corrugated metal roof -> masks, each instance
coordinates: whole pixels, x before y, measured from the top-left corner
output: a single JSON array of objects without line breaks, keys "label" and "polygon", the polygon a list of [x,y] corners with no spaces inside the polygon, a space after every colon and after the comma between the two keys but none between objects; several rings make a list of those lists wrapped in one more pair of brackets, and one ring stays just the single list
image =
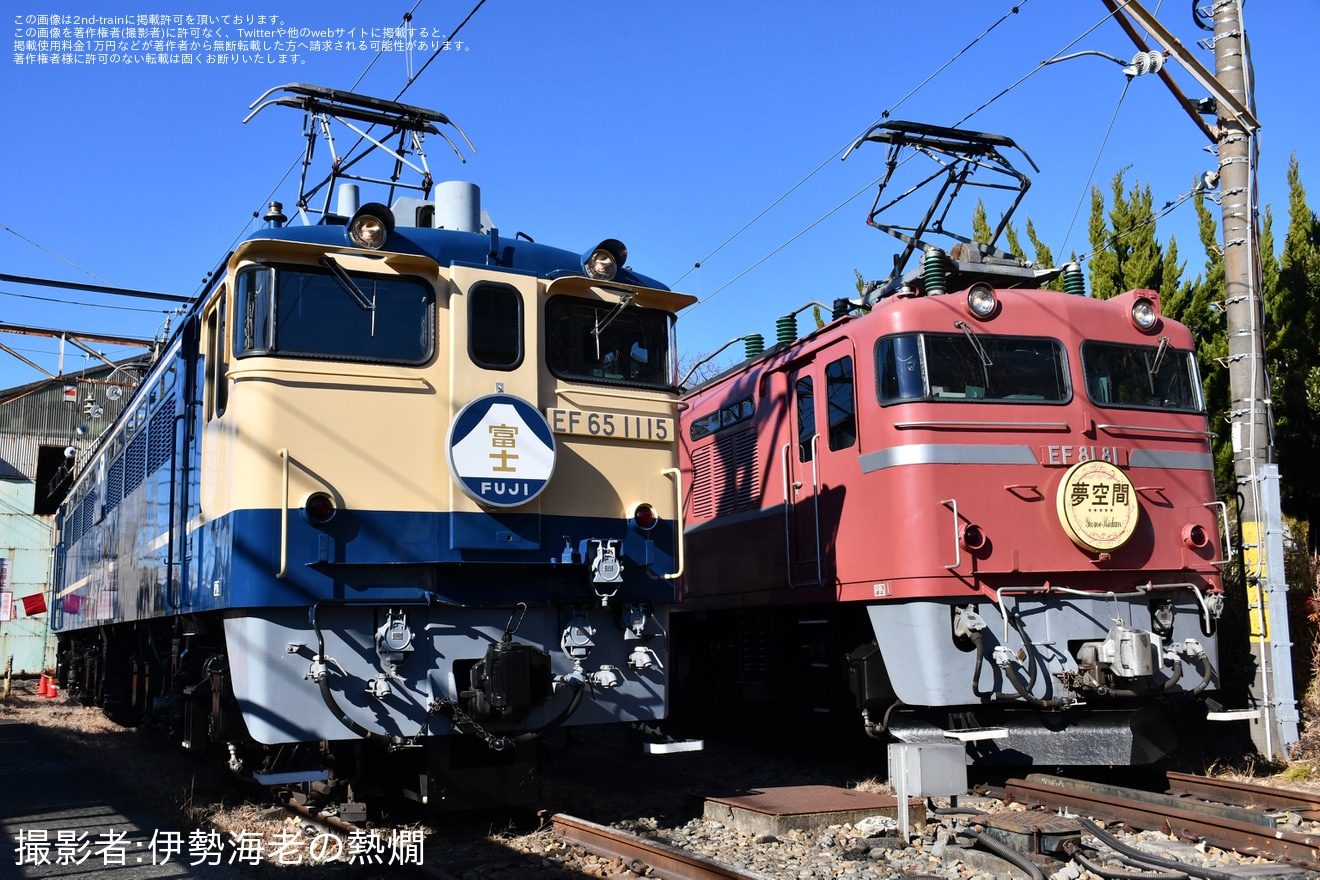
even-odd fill
[{"label": "corrugated metal roof", "polygon": [[[104,383],[113,371],[110,366],[101,366],[0,392],[0,480],[33,480],[36,474],[38,451],[43,446],[87,448],[113,422],[131,395],[131,388],[124,388],[124,394],[117,400],[110,400],[105,392],[111,386]],[[100,407],[99,416],[89,411],[92,406]],[[79,433],[79,426],[85,426],[85,432]],[[122,370],[115,379],[125,376]]]}]

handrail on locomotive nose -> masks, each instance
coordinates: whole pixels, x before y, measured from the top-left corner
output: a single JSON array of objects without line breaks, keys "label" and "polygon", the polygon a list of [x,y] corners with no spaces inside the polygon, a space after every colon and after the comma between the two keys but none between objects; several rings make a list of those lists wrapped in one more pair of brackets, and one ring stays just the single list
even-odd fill
[{"label": "handrail on locomotive nose", "polygon": [[281,462],[281,522],[279,566],[275,576],[279,579],[285,578],[287,574],[287,568],[289,536],[289,479],[290,457],[288,448],[282,448],[277,452]]},{"label": "handrail on locomotive nose", "polygon": [[675,484],[676,504],[675,542],[677,546],[676,558],[677,566],[674,572],[662,575],[663,579],[674,580],[682,576],[685,566],[684,543],[683,498],[681,470],[677,468],[665,468],[661,473],[672,478]]},{"label": "handrail on locomotive nose", "polygon": [[962,564],[961,553],[961,544],[958,533],[959,517],[957,502],[956,498],[945,499],[940,502],[943,505],[951,507],[953,515],[954,529],[955,560],[953,564],[943,566],[948,570],[952,572],[959,568]]}]

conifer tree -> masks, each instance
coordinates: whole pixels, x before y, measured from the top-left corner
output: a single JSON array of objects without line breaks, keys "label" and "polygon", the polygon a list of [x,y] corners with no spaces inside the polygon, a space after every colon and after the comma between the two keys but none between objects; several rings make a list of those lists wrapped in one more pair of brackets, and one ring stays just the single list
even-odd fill
[{"label": "conifer tree", "polygon": [[[1026,233],[1035,253],[1034,265],[1040,268],[1052,268],[1054,264],[1051,249],[1038,238],[1032,221],[1028,217],[1026,225]],[[972,223],[973,240],[987,245],[993,232],[989,224],[986,210],[982,201],[978,200],[973,212]],[[1016,228],[1010,223],[1005,228],[1004,232],[1007,252],[1023,260],[1027,259],[1025,249],[1022,245]],[[1058,278],[1048,284],[1046,288],[1060,291],[1064,290],[1062,279]]]},{"label": "conifer tree", "polygon": [[[1216,479],[1220,496],[1232,496],[1236,490],[1231,441],[1228,331],[1224,260],[1215,218],[1200,194],[1194,197],[1199,239],[1206,255],[1203,270],[1193,281],[1185,282],[1175,239],[1171,238],[1166,249],[1157,242],[1150,187],[1136,184],[1124,191],[1124,168],[1111,181],[1113,205],[1106,215],[1105,196],[1098,187],[1093,188],[1088,232],[1092,253],[1088,261],[1092,296],[1104,299],[1137,287],[1160,291],[1163,314],[1190,327],[1197,341],[1197,358],[1211,430]],[[1308,206],[1295,156],[1289,166],[1289,224],[1280,258],[1275,257],[1271,209],[1262,211],[1259,253],[1266,339],[1266,357],[1273,411],[1275,455],[1280,466],[1283,512],[1308,522],[1311,553],[1320,548],[1320,372],[1320,219]],[[1028,221],[1027,234],[1037,253],[1039,266],[1053,259]],[[989,235],[982,208],[978,217]]]},{"label": "conifer tree", "polygon": [[1105,299],[1134,288],[1143,288],[1161,291],[1164,286],[1165,259],[1163,250],[1155,238],[1155,220],[1149,183],[1144,188],[1135,182],[1125,197],[1123,180],[1126,168],[1119,171],[1112,180],[1113,203],[1107,224],[1104,214],[1104,199],[1098,188],[1092,189],[1092,212],[1089,224],[1089,232],[1092,255],[1090,262],[1091,287],[1094,297]]},{"label": "conifer tree", "polygon": [[974,241],[983,244],[988,244],[993,230],[989,225],[986,211],[982,200],[978,199],[972,215],[972,237]]},{"label": "conifer tree", "polygon": [[[1035,260],[1035,267],[1043,269],[1051,268],[1055,266],[1052,249],[1038,238],[1034,225],[1029,217],[1026,224],[1027,236],[1032,245],[1036,255]],[[1044,288],[1062,292],[1065,288],[1062,276],[1059,276],[1046,284]]]},{"label": "conifer tree", "polygon": [[1039,268],[1054,268],[1052,249],[1038,238],[1034,225],[1029,217],[1026,224],[1026,232],[1036,254],[1035,265]]},{"label": "conifer tree", "polygon": [[1315,552],[1320,521],[1320,409],[1320,306],[1315,293],[1320,289],[1320,222],[1307,204],[1296,156],[1289,163],[1289,225],[1274,279],[1269,276],[1273,249],[1262,241],[1266,280],[1264,293],[1267,316],[1267,349],[1275,423],[1275,447],[1281,475],[1281,499],[1284,512],[1309,521],[1311,552]]},{"label": "conifer tree", "polygon": [[1205,251],[1204,275],[1198,275],[1185,293],[1174,297],[1164,314],[1189,326],[1197,342],[1197,357],[1210,428],[1216,435],[1212,442],[1218,491],[1221,496],[1235,495],[1229,416],[1231,405],[1227,362],[1228,350],[1224,261],[1218,238],[1217,224],[1203,197],[1199,194],[1193,198],[1198,220],[1198,237]]}]

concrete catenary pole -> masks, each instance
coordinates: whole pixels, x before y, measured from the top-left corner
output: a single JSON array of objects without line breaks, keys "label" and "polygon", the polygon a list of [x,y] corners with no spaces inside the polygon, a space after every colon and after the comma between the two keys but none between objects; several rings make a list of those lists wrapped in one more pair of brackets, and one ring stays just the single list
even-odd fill
[{"label": "concrete catenary pole", "polygon": [[[1231,441],[1238,499],[1254,673],[1251,696],[1260,716],[1251,721],[1252,739],[1262,754],[1273,760],[1284,760],[1300,736],[1292,680],[1277,466],[1273,464],[1271,426],[1264,343],[1264,305],[1259,283],[1254,134],[1221,100],[1218,113],[1219,134],[1218,145],[1229,355]],[[1253,106],[1241,0],[1219,0],[1213,5],[1215,78],[1245,108]]]},{"label": "concrete catenary pole", "polygon": [[[1230,417],[1253,672],[1248,709],[1216,713],[1224,719],[1250,718],[1252,738],[1262,754],[1273,760],[1285,760],[1299,739],[1297,710],[1293,690],[1278,469],[1274,463],[1270,438],[1272,421],[1265,366],[1264,313],[1259,276],[1255,166],[1257,121],[1253,111],[1251,71],[1241,0],[1213,0],[1215,70],[1213,74],[1137,0],[1101,0],[1142,53],[1149,49],[1138,28],[1143,29],[1212,96],[1219,120],[1216,129],[1197,123],[1215,144],[1219,158],[1231,398]],[[1193,116],[1203,111],[1176,88],[1164,67],[1159,73],[1178,102]]]}]

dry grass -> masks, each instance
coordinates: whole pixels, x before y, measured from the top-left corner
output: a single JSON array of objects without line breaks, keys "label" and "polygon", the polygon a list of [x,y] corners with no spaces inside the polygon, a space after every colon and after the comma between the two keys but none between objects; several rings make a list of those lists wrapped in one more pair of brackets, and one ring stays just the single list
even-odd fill
[{"label": "dry grass", "polygon": [[1305,524],[1289,521],[1293,539],[1290,547],[1286,547],[1286,575],[1290,588],[1289,612],[1291,636],[1295,646],[1304,646],[1309,650],[1304,662],[1294,654],[1294,677],[1303,677],[1307,684],[1299,699],[1299,709],[1302,721],[1300,739],[1293,766],[1287,769],[1291,776],[1311,779],[1320,776],[1320,560],[1305,551],[1308,541]]},{"label": "dry grass", "polygon": [[287,828],[290,823],[283,809],[259,802],[257,791],[250,795],[224,770],[202,764],[165,744],[155,733],[117,726],[98,709],[82,706],[62,694],[53,699],[37,695],[39,680],[13,680],[8,700],[0,700],[0,719],[37,725],[48,733],[51,741],[74,756],[113,755],[115,760],[89,761],[89,766],[151,805],[164,816],[187,828],[215,829],[223,835],[241,830],[254,831],[267,838]]},{"label": "dry grass", "polygon": [[875,777],[871,777],[850,783],[848,787],[858,792],[871,793],[890,795],[894,794],[894,789],[892,785]]}]

